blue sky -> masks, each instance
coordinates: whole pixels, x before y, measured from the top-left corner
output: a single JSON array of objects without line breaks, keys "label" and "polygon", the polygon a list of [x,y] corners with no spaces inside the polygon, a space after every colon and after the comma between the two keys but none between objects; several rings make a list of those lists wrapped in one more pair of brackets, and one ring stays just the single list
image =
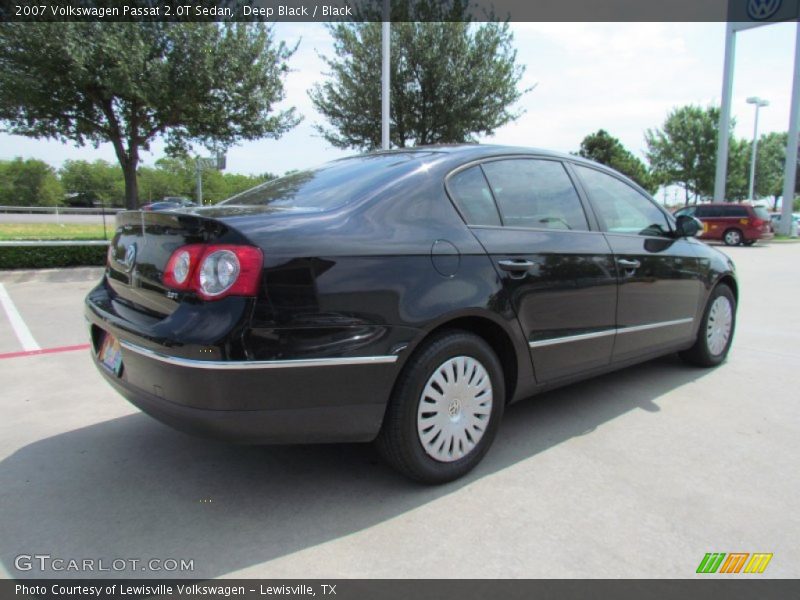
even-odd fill
[{"label": "blue sky", "polygon": [[[660,126],[670,108],[689,103],[707,104],[720,102],[725,23],[680,24],[676,23],[512,23],[519,62],[527,67],[522,86],[539,85],[518,103],[525,111],[523,117],[481,142],[541,147],[561,151],[575,151],[585,135],[602,127],[621,139],[635,154],[643,155],[645,129]],[[276,24],[276,36],[292,44],[301,40],[287,82],[287,105],[295,105],[306,120],[281,139],[243,143],[228,152],[228,171],[242,173],[283,172],[316,164],[351,153],[332,148],[314,132],[312,125],[324,121],[308,100],[307,90],[324,76],[325,66],[317,54],[332,54],[332,44],[326,28],[318,23]],[[788,126],[795,30],[794,24],[778,24],[739,33],[734,90],[733,112],[737,120],[737,136],[752,137],[753,109],[744,99],[755,94],[770,100],[771,106],[761,111],[760,132],[787,130]],[[116,160],[110,144],[78,148],[56,142],[0,134],[0,160],[19,156],[40,158],[57,167],[66,159]],[[163,145],[156,142],[151,153],[142,155],[148,165],[161,156]]]}]

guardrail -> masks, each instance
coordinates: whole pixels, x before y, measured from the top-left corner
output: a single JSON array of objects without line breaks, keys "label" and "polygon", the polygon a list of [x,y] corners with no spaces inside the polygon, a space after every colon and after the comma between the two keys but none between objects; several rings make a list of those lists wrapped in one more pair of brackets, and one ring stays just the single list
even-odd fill
[{"label": "guardrail", "polygon": [[115,214],[127,209],[112,207],[64,207],[60,206],[50,207],[44,207],[40,206],[34,207],[10,206],[0,206],[0,212],[29,213],[64,214]]},{"label": "guardrail", "polygon": [[85,246],[107,246],[111,242],[108,240],[4,240],[0,242],[0,247],[30,247]]}]

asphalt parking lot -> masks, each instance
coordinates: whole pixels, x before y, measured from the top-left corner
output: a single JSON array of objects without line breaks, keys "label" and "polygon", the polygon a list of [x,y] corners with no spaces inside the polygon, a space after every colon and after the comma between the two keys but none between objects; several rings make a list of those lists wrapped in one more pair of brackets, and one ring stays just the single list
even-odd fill
[{"label": "asphalt parking lot", "polygon": [[[493,449],[475,471],[461,481],[431,489],[407,481],[381,463],[369,446],[240,447],[191,438],[138,413],[101,380],[88,356],[87,333],[82,311],[82,298],[99,277],[98,269],[33,272],[0,272],[0,282],[7,295],[0,318],[0,574],[5,577],[153,576],[302,578],[401,577],[690,578],[707,552],[763,552],[775,554],[764,574],[731,577],[795,577],[799,576],[800,418],[800,270],[800,244],[774,243],[726,250],[737,262],[741,288],[738,328],[729,361],[716,370],[695,370],[671,356],[550,393],[510,407]],[[193,560],[193,571],[165,573],[131,568],[114,572],[19,571],[16,556],[36,554],[65,559]]]}]

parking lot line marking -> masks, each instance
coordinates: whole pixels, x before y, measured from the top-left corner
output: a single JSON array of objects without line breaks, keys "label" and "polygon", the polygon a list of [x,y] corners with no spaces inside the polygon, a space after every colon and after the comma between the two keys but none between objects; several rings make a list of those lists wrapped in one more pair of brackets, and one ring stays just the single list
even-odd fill
[{"label": "parking lot line marking", "polygon": [[65,352],[78,351],[85,350],[90,348],[90,344],[80,344],[78,345],[62,346],[42,349],[5,353],[0,354],[0,360],[5,359],[41,355],[51,354]]},{"label": "parking lot line marking", "polygon": [[39,350],[40,348],[10,297],[7,291],[2,283],[0,283],[0,303],[3,307],[15,333],[24,350],[29,352]]}]

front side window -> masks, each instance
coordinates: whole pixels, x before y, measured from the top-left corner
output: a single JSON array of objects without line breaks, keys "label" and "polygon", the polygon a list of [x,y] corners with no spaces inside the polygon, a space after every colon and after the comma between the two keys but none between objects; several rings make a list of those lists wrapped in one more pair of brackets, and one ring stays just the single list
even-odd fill
[{"label": "front side window", "polygon": [[479,166],[475,166],[459,172],[448,179],[448,188],[452,197],[468,224],[477,225],[500,226],[501,222],[494,200],[486,180]]},{"label": "front side window", "polygon": [[588,223],[578,195],[563,165],[558,161],[531,159],[509,159],[484,163],[482,167],[492,189],[505,226],[544,229],[567,230],[589,230]]},{"label": "front side window", "polygon": [[675,214],[676,217],[681,216],[702,216],[699,208],[693,206],[689,206],[678,210]]},{"label": "front side window", "polygon": [[619,233],[666,237],[670,235],[670,229],[666,215],[648,198],[621,180],[594,169],[578,165],[574,165],[597,212],[607,231],[611,233]]}]

